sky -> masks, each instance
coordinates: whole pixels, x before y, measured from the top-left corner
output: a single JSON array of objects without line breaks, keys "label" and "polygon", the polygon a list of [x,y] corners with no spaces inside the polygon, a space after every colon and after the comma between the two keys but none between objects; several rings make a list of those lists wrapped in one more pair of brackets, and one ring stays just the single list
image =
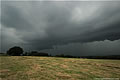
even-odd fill
[{"label": "sky", "polygon": [[92,1],[88,0],[72,1],[56,1],[52,0],[48,1],[38,0],[34,1],[30,0],[23,0],[19,1],[15,0],[4,0],[6,1],[1,1],[1,23],[0,21],[1,26],[0,30],[1,36],[0,34],[1,40],[1,52],[5,52],[10,48],[14,46],[18,46],[22,47],[25,51],[30,51],[35,50],[40,51],[47,52],[53,55],[63,54],[70,55],[78,56],[97,55],[120,55],[120,5],[120,1],[116,0],[112,1],[104,1],[106,0],[100,1],[96,0]]}]

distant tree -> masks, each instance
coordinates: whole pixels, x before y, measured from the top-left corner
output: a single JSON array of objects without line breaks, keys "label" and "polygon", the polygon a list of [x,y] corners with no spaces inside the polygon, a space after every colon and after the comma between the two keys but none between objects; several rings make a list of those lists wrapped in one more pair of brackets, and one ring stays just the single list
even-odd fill
[{"label": "distant tree", "polygon": [[71,58],[78,58],[75,56],[62,54],[59,55],[56,55],[56,57],[60,57]]},{"label": "distant tree", "polygon": [[28,54],[30,53],[26,52],[21,55],[23,56],[28,56]]},{"label": "distant tree", "polygon": [[48,53],[40,52],[34,51],[30,51],[32,52],[28,53],[28,56],[49,56]]},{"label": "distant tree", "polygon": [[63,54],[59,54],[61,55],[56,55],[56,57],[65,57],[65,55]]},{"label": "distant tree", "polygon": [[16,46],[11,48],[7,51],[8,56],[9,55],[14,56],[19,56],[23,53],[23,49],[20,47]]}]

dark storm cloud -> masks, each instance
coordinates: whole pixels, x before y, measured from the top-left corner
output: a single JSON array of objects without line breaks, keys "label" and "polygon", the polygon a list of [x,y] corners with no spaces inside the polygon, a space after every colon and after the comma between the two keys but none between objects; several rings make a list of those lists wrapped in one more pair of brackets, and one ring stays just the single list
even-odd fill
[{"label": "dark storm cloud", "polygon": [[17,45],[21,45],[30,49],[34,49],[38,50],[45,49],[49,49],[56,45],[61,45],[70,43],[79,42],[81,43],[84,42],[103,41],[107,39],[108,40],[116,40],[120,39],[120,3],[119,1],[109,2],[62,2],[54,2],[28,1],[2,1],[2,15],[1,19],[2,29],[2,37],[3,35],[2,41],[2,45],[6,44],[5,45],[4,48],[9,47],[16,44]]},{"label": "dark storm cloud", "polygon": [[1,13],[2,11],[1,15],[2,15],[1,21],[2,25],[7,26],[5,27],[15,28],[17,30],[23,30],[27,29],[32,28],[32,26],[31,28],[32,24],[30,24],[27,20],[23,15],[20,10],[16,8],[16,7],[11,5],[3,4],[1,8],[2,9]]},{"label": "dark storm cloud", "polygon": [[59,54],[73,55],[78,56],[84,56],[93,55],[91,56],[96,55],[98,56],[99,54],[99,56],[104,55],[119,55],[120,53],[119,47],[120,45],[120,40],[111,41],[107,40],[103,40],[105,41],[98,41],[83,43],[71,43],[67,45],[63,45],[59,46],[58,44],[58,46],[54,46],[54,49],[43,50],[43,51],[51,53],[54,55],[56,55],[56,53]]}]

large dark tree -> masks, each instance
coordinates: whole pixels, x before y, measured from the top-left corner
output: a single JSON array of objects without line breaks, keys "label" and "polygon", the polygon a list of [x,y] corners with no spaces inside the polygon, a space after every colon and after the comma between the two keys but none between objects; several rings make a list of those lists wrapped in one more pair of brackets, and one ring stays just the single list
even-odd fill
[{"label": "large dark tree", "polygon": [[23,49],[20,47],[16,46],[11,48],[7,51],[8,56],[9,55],[14,56],[19,56],[23,53]]}]

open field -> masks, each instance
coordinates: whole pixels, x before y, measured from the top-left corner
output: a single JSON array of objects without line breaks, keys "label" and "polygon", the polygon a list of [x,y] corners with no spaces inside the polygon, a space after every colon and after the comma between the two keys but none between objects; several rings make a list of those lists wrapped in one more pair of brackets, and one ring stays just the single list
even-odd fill
[{"label": "open field", "polygon": [[120,60],[111,60],[87,59],[68,58],[64,58],[48,57],[41,57],[23,56],[0,56],[0,76],[1,80],[97,80],[94,78],[120,78]]}]

